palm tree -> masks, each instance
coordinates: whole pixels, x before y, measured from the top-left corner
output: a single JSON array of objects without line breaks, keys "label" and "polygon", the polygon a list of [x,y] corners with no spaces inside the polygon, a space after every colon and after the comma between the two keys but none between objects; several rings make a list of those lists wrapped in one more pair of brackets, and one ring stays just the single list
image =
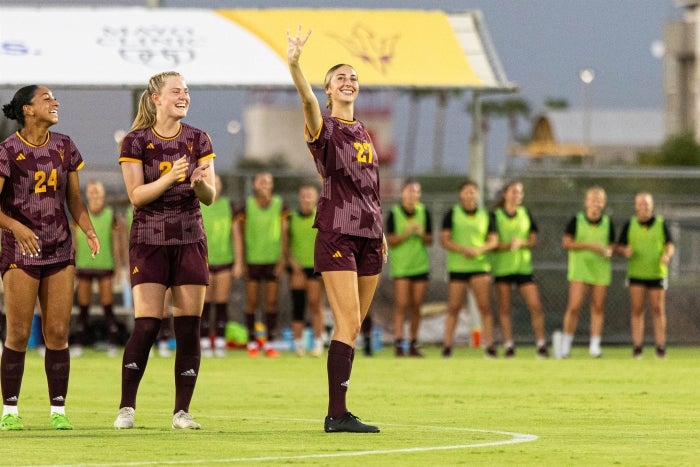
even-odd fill
[{"label": "palm tree", "polygon": [[[529,103],[523,98],[516,97],[497,100],[481,100],[482,123],[481,128],[484,151],[486,153],[486,145],[490,128],[490,120],[493,118],[508,118],[508,147],[518,138],[518,124],[521,117],[529,118],[531,111]],[[473,101],[467,105],[465,110],[471,114],[473,111]]]},{"label": "palm tree", "polygon": [[529,119],[531,111],[529,103],[524,98],[510,98],[502,101],[502,116],[506,117],[508,121],[508,145],[513,144],[518,137],[519,132],[518,129],[518,123],[521,117]]},{"label": "palm tree", "polygon": [[569,107],[568,101],[564,98],[560,98],[546,97],[544,103],[546,109],[551,110],[563,110]]}]

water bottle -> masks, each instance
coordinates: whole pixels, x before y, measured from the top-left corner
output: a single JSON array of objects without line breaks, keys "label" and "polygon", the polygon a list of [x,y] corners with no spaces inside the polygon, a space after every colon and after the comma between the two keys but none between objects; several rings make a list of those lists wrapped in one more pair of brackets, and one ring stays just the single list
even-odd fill
[{"label": "water bottle", "polygon": [[373,351],[380,351],[383,346],[383,335],[382,328],[378,326],[374,326],[371,331],[371,335],[372,347]]},{"label": "water bottle", "polygon": [[294,345],[294,341],[293,332],[291,327],[284,327],[281,332],[282,343],[282,347],[286,350],[292,349]]},{"label": "water bottle", "polygon": [[305,327],[302,332],[302,340],[305,351],[311,351],[314,347],[314,334],[311,328]]}]

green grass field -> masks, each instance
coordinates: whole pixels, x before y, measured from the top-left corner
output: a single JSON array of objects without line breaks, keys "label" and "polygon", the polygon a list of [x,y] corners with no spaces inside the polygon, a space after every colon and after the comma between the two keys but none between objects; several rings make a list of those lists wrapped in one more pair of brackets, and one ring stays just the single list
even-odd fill
[{"label": "green grass field", "polygon": [[516,360],[485,360],[479,350],[457,348],[453,359],[441,359],[437,348],[427,348],[425,360],[395,359],[387,348],[370,358],[357,354],[348,400],[349,409],[366,421],[380,425],[380,434],[325,434],[321,426],[327,403],[325,359],[298,358],[288,353],[278,360],[248,359],[242,351],[232,351],[226,359],[204,359],[191,411],[204,429],[187,432],[170,430],[173,399],[173,360],[152,357],[140,389],[134,430],[117,431],[112,428],[120,396],[120,358],[110,360],[104,353],[88,351],[82,359],[73,359],[67,412],[76,430],[63,432],[50,430],[43,360],[33,351],[29,352],[19,407],[26,430],[0,433],[0,462],[5,465],[138,466],[163,465],[398,465],[601,465],[668,466],[700,464],[699,436],[700,402],[697,386],[700,379],[700,348],[670,348],[668,360],[657,360],[648,346],[643,360],[632,360],[629,348],[605,348],[602,360],[589,359],[585,348],[575,348],[570,360],[535,360],[533,348],[519,347]]}]

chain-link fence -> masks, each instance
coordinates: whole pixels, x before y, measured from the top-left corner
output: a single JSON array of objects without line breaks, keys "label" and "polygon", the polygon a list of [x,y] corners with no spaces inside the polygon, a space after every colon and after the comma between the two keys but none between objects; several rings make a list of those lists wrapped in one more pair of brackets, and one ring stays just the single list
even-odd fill
[{"label": "chain-link fence", "polygon": [[[697,202],[699,172],[694,170],[675,171],[669,170],[642,171],[638,170],[528,170],[509,174],[501,180],[521,180],[525,189],[525,204],[530,210],[539,227],[538,244],[533,253],[535,278],[539,287],[545,313],[547,334],[561,328],[568,297],[567,266],[567,252],[560,246],[565,227],[570,218],[582,208],[585,189],[598,184],[608,192],[608,206],[606,210],[613,220],[617,237],[623,225],[634,213],[634,195],[640,191],[650,191],[655,197],[656,215],[662,215],[669,225],[676,247],[676,253],[670,266],[670,284],[667,294],[668,340],[670,344],[700,344],[700,321],[698,317],[698,286],[700,282],[700,207]],[[438,238],[442,216],[457,200],[457,187],[460,180],[444,177],[439,184],[444,187],[453,185],[454,193],[434,192],[424,185],[424,200],[433,215],[436,242],[431,249],[432,272],[427,302],[438,303],[447,301],[447,279],[444,250],[439,246]],[[614,257],[613,262],[613,279],[608,291],[603,339],[605,343],[630,344],[628,291],[625,284],[626,263],[622,257]],[[534,338],[527,309],[519,294],[515,293],[512,311],[515,341],[532,343]],[[387,327],[391,328],[390,311],[392,297],[390,281],[386,273],[374,308]],[[587,343],[590,323],[587,301],[581,311],[577,332],[577,341]],[[647,339],[651,340],[651,319],[648,312],[645,325]],[[501,186],[501,181],[492,180],[488,186]],[[486,197],[490,199],[496,197],[493,193]],[[385,200],[387,206],[392,200]]]},{"label": "chain-link fence", "polygon": [[[585,190],[592,185],[601,185],[608,194],[607,214],[611,215],[618,235],[622,226],[634,213],[634,195],[642,190],[651,192],[654,196],[657,214],[664,216],[670,226],[677,249],[670,268],[670,286],[667,294],[668,340],[669,344],[700,344],[700,321],[698,317],[700,289],[700,207],[698,203],[700,171],[696,170],[582,169],[557,169],[534,167],[487,181],[486,206],[495,198],[495,192],[505,180],[521,180],[525,190],[525,205],[529,208],[539,227],[539,242],[533,253],[534,270],[545,312],[547,334],[561,328],[568,295],[568,283],[566,279],[567,254],[560,244],[567,221],[582,207]],[[422,342],[440,342],[442,338],[442,317],[447,297],[447,277],[444,251],[439,244],[439,232],[443,215],[457,200],[458,187],[465,177],[456,175],[416,177],[423,183],[423,200],[432,214],[435,240],[430,250],[431,272],[425,309],[426,317],[421,332]],[[613,280],[608,292],[603,340],[607,344],[630,344],[628,291],[625,285],[625,261],[617,256],[613,261]],[[391,281],[386,267],[372,307],[375,324],[383,329],[385,340],[390,340],[393,333],[393,294]],[[275,173],[275,191],[282,196],[291,208],[297,207],[296,191],[301,182],[319,181],[315,175]],[[514,334],[517,342],[534,343],[529,314],[519,294],[515,293],[512,311]],[[226,194],[241,202],[250,191],[252,177],[252,173],[223,174]],[[231,300],[231,318],[243,323],[244,289],[240,281],[235,285]],[[397,198],[401,180],[383,177],[385,215]],[[285,277],[280,288],[280,327],[288,326],[291,312]],[[576,338],[578,342],[587,342],[589,325],[588,302],[581,311]],[[117,183],[110,195],[116,204],[127,202],[120,179],[116,176]],[[463,316],[458,331],[458,342],[468,338],[470,321]],[[647,313],[646,336],[651,341],[651,320]],[[103,180],[112,180],[107,176],[99,176]]]}]

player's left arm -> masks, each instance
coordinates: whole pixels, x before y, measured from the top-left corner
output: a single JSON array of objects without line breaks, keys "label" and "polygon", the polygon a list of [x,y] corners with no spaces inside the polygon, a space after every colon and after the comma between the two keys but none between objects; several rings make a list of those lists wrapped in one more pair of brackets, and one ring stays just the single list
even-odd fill
[{"label": "player's left arm", "polygon": [[213,158],[214,157],[198,161],[197,166],[190,177],[191,186],[200,202],[206,205],[210,205],[214,201],[216,193],[215,182],[215,175],[214,162]]}]

